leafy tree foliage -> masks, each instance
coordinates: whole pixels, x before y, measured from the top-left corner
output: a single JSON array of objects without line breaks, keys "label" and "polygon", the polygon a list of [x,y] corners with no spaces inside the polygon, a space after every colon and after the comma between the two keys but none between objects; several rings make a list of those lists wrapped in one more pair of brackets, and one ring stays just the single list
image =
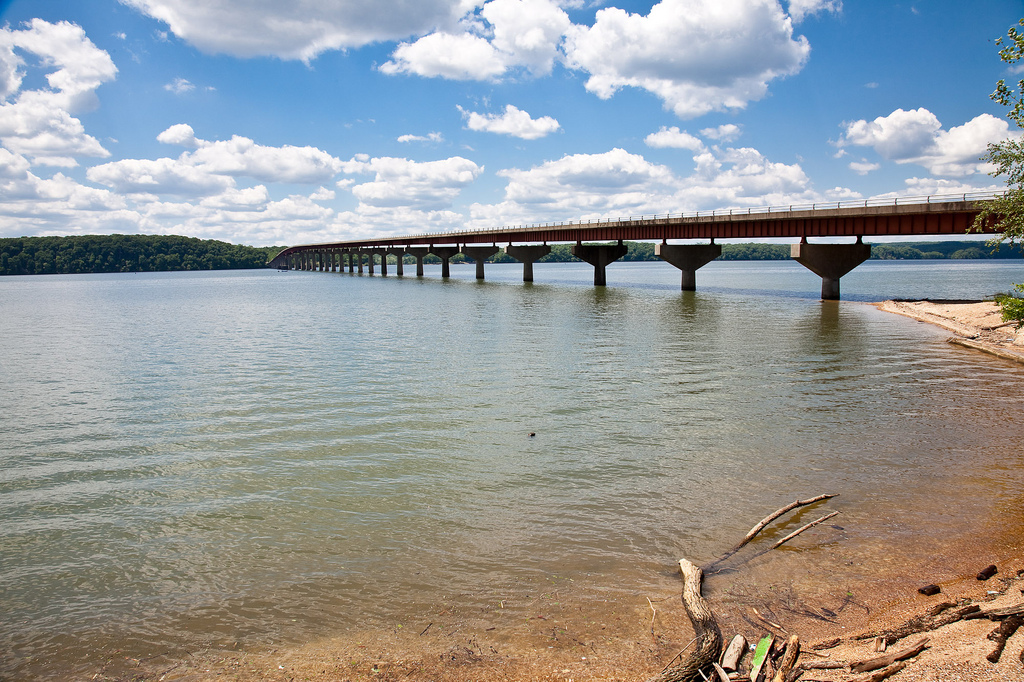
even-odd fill
[{"label": "leafy tree foliage", "polygon": [[[1000,234],[989,243],[997,244],[1007,240],[1012,244],[1024,241],[1024,142],[1019,138],[1012,138],[996,143],[990,144],[985,158],[996,166],[993,176],[1006,178],[1008,188],[1006,194],[992,202],[984,209],[975,222],[974,229],[978,229],[992,221]],[[1020,128],[1024,128],[1024,79],[1019,80],[1015,87],[1008,86],[1001,78],[990,98],[1007,108],[1006,117]],[[1012,65],[1024,60],[1024,32],[1013,26],[1008,29],[1007,35],[996,40],[1000,57],[1004,63]],[[1005,321],[1017,321],[1018,328],[1024,325],[1024,301],[1012,294],[997,298]],[[1024,292],[1021,284],[1014,287],[1020,292]],[[1024,29],[1024,17],[1017,24]]]},{"label": "leafy tree foliage", "polygon": [[282,247],[267,247],[261,248],[229,244],[225,242],[177,236],[128,235],[117,234],[59,237],[28,237],[0,239],[0,275],[33,274],[60,274],[264,268],[271,257],[280,251]]}]

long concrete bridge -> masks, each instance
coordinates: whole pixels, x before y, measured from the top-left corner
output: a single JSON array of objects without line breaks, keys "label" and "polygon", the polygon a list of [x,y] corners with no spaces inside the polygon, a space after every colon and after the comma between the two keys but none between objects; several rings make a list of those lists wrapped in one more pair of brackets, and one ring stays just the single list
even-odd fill
[{"label": "long concrete bridge", "polygon": [[[594,266],[594,285],[606,285],[605,267],[627,254],[623,241],[656,241],[655,254],[682,271],[682,290],[696,290],[696,270],[722,254],[717,240],[781,238],[800,239],[791,245],[791,257],[822,278],[822,299],[840,299],[840,278],[870,257],[870,245],[862,242],[864,237],[886,236],[964,235],[986,203],[997,195],[982,193],[823,203],[783,207],[762,207],[557,223],[367,239],[295,246],[283,250],[270,262],[273,268],[341,272],[347,264],[348,272],[363,272],[365,259],[369,274],[373,274],[378,257],[381,275],[388,275],[388,254],[397,256],[396,274],[404,275],[403,259],[406,254],[416,258],[416,276],[423,276],[423,260],[429,253],[441,259],[441,277],[449,277],[449,260],[459,252],[475,262],[477,279],[484,279],[484,262],[499,250],[498,244],[506,244],[505,253],[524,264],[524,281],[533,281],[533,264],[551,252],[550,243],[573,243],[572,255]],[[811,243],[809,239],[840,237],[856,239],[853,243]]]}]

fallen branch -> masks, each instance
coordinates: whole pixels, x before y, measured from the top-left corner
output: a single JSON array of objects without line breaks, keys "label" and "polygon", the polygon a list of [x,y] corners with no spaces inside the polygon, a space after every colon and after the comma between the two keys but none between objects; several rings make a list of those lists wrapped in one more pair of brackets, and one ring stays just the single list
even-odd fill
[{"label": "fallen branch", "polygon": [[701,678],[701,670],[710,668],[712,664],[718,660],[722,647],[722,636],[713,614],[701,593],[701,586],[703,575],[702,569],[685,559],[680,559],[679,564],[684,581],[681,598],[697,639],[697,645],[693,652],[685,659],[649,679],[648,682],[693,682]]},{"label": "fallen branch", "polygon": [[800,664],[800,667],[806,670],[822,670],[843,669],[847,667],[846,663],[840,661],[828,660],[823,661],[807,661]]},{"label": "fallen branch", "polygon": [[859,673],[872,671],[889,666],[898,661],[901,661],[918,655],[925,649],[930,639],[926,637],[920,640],[914,645],[906,649],[897,651],[878,657],[854,663],[850,665],[852,673]]},{"label": "fallen branch", "polygon": [[773,682],[785,682],[796,663],[800,653],[799,636],[793,635],[789,637],[786,645],[785,652],[773,679]]},{"label": "fallen branch", "polygon": [[770,549],[775,549],[812,527],[817,525],[839,514],[837,510],[827,515],[822,517],[817,520],[805,525],[777,542]]},{"label": "fallen branch", "polygon": [[885,637],[886,643],[890,645],[910,635],[931,631],[963,619],[972,614],[980,611],[980,607],[975,604],[947,610],[936,616],[918,616],[893,629],[866,633],[855,636],[857,640],[870,639],[879,636]]},{"label": "fallen branch", "polygon": [[992,663],[998,663],[1000,659],[1008,639],[1013,636],[1016,632],[1024,623],[1024,618],[1018,615],[1013,615],[1006,618],[995,631],[989,634],[988,638],[995,642],[996,646],[994,650],[986,656],[987,660]]},{"label": "fallen branch", "polygon": [[887,667],[864,676],[852,678],[848,682],[879,682],[897,673],[907,666],[907,661],[899,661]]},{"label": "fallen branch", "polygon": [[803,501],[797,500],[779,509],[763,519],[750,530],[740,543],[709,565],[704,568],[709,571],[732,556],[752,540],[768,525],[776,519],[794,509],[799,507],[808,505],[837,496],[837,494],[824,494]]}]

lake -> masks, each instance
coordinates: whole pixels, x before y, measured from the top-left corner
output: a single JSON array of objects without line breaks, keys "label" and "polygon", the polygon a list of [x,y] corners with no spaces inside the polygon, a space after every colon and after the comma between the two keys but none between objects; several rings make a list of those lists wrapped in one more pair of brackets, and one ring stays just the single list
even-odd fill
[{"label": "lake", "polygon": [[698,271],[696,294],[679,291],[679,272],[665,263],[614,263],[605,288],[592,287],[592,268],[583,264],[537,264],[533,285],[523,285],[520,265],[487,265],[487,281],[475,282],[473,265],[453,266],[449,281],[428,265],[425,277],[260,271],[0,277],[0,410],[4,432],[0,445],[0,677],[65,677],[91,670],[111,647],[135,659],[196,646],[294,644],[344,631],[410,622],[457,593],[463,606],[485,605],[556,578],[583,602],[642,601],[642,591],[671,588],[677,558],[707,561],[730,548],[760,517],[794,499],[839,492],[821,511],[840,510],[838,522],[804,534],[789,550],[750,569],[788,577],[809,590],[874,581],[880,557],[891,575],[944,576],[957,567],[947,557],[972,539],[980,557],[1005,546],[1024,518],[1024,366],[946,343],[947,332],[866,305],[887,298],[983,299],[1024,280],[1024,261],[869,261],[842,279],[842,302],[821,302],[819,279],[794,262],[715,262]]}]

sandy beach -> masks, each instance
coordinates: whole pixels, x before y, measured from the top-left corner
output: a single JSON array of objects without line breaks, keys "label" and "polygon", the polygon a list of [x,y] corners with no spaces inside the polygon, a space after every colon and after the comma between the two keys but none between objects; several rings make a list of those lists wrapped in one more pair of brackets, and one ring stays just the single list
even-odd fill
[{"label": "sandy beach", "polygon": [[[550,586],[548,592],[526,594],[519,604],[501,602],[487,612],[461,608],[457,596],[423,616],[423,622],[349,633],[297,647],[241,651],[232,647],[199,649],[184,660],[169,657],[140,661],[110,651],[107,666],[95,672],[94,680],[313,680],[337,682],[363,680],[484,680],[581,682],[587,680],[645,680],[671,662],[691,641],[692,631],[669,576],[663,594],[637,594],[630,603],[600,603],[578,598],[571,585]],[[983,611],[1024,605],[1024,519],[1013,519],[992,538],[979,538],[976,544],[966,542],[946,560],[951,570],[940,576],[923,575],[888,581],[886,589],[834,593],[816,602],[795,590],[784,576],[767,584],[737,571],[730,578],[716,578],[705,596],[716,613],[726,643],[738,632],[750,640],[773,634],[781,646],[789,635],[798,635],[803,651],[797,664],[833,662],[847,667],[804,670],[799,679],[832,682],[869,679],[850,670],[849,664],[879,656],[873,635],[942,609],[947,614],[972,604]],[[987,659],[996,645],[987,637],[1000,623],[986,618],[958,621],[891,642],[887,652],[900,651],[928,636],[927,646],[889,679],[904,681],[1020,682],[1024,677],[1024,627],[1010,638],[998,663]],[[1016,362],[1024,362],[1024,336],[1002,322],[992,302],[887,301],[876,305],[880,308],[952,331],[950,342]],[[916,589],[935,581],[941,591],[927,597]],[[998,572],[983,581],[976,575],[992,563]],[[715,609],[723,590],[731,596],[727,607]],[[874,571],[882,576],[894,567],[880,564]],[[747,654],[740,669],[745,672],[751,657]]]}]

